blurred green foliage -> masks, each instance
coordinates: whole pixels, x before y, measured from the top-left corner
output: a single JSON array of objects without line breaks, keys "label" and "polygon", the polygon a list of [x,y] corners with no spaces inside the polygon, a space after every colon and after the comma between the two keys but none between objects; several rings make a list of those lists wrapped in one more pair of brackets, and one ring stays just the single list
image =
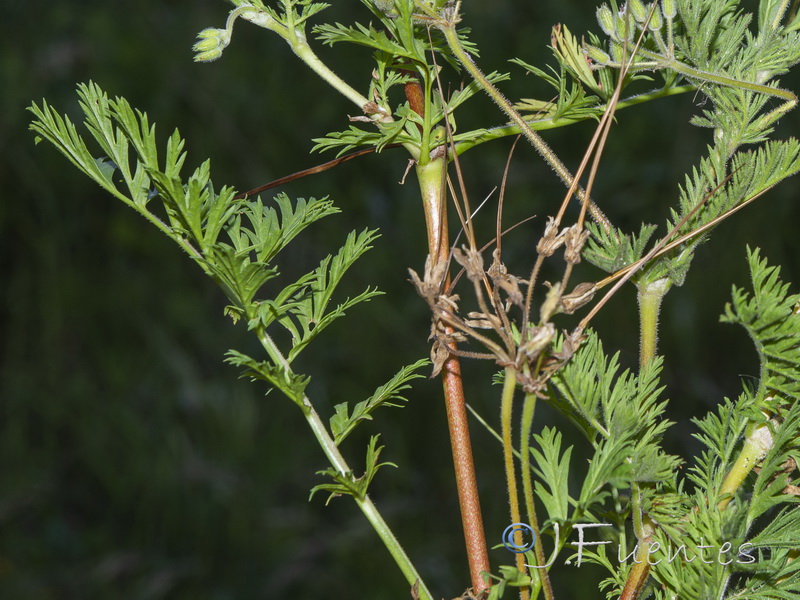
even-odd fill
[{"label": "blurred green foliage", "polygon": [[[75,83],[90,79],[148,112],[164,136],[177,126],[188,141],[190,165],[210,156],[219,181],[246,189],[324,160],[307,154],[314,138],[346,125],[350,107],[301,66],[278,39],[255,28],[239,27],[236,45],[210,66],[191,63],[191,47],[199,29],[221,23],[228,7],[220,0],[126,3],[55,1],[43,8],[31,3],[5,3],[4,20],[15,32],[4,36],[0,64],[0,423],[0,597],[16,599],[393,598],[404,583],[372,531],[349,502],[305,501],[324,462],[317,446],[296,441],[306,427],[295,406],[263,396],[263,388],[236,379],[236,370],[221,363],[224,350],[250,344],[242,327],[233,329],[222,315],[223,298],[195,266],[162,236],[75,172],[49,148],[34,146],[25,106],[42,98],[76,113]],[[310,394],[331,411],[336,402],[363,398],[401,366],[427,354],[428,313],[407,282],[407,267],[422,267],[425,232],[415,190],[400,186],[406,158],[386,152],[286,186],[289,196],[331,195],[344,213],[311,230],[287,271],[305,271],[353,229],[380,226],[383,236],[348,281],[355,291],[376,283],[387,295],[357,309],[301,360],[312,377]],[[663,308],[661,345],[675,420],[697,415],[739,389],[739,378],[756,375],[756,357],[743,332],[717,323],[732,284],[746,281],[744,243],[762,247],[771,264],[782,264],[784,279],[800,284],[800,256],[796,244],[798,181],[792,181],[720,227],[699,254],[685,286],[669,295]],[[438,381],[416,383],[407,408],[380,415],[385,458],[401,466],[377,477],[371,493],[437,593],[450,597],[462,592],[467,575]],[[621,112],[594,192],[599,204],[623,227],[645,220],[662,224],[683,173],[702,151],[709,132],[687,124],[701,98],[679,97]],[[576,32],[595,27],[593,6],[574,0],[548,3],[472,0],[464,8],[486,70],[512,70],[515,80],[502,86],[511,98],[547,93],[505,60],[515,55],[537,65],[546,60],[550,26],[563,20]],[[552,211],[564,190],[530,148],[517,147],[506,199],[506,222]],[[477,426],[474,435],[489,544],[497,542],[506,522],[499,444]],[[623,362],[636,363],[637,344],[632,287],[607,308],[595,324],[610,349],[621,349]],[[498,186],[510,139],[467,153],[462,162],[475,204]],[[366,89],[371,59],[349,47],[319,50],[351,83]],[[575,165],[594,126],[588,123],[545,135],[568,165]],[[470,401],[486,415],[496,415],[495,392],[484,385],[494,368],[480,363],[467,369]],[[510,235],[503,248],[526,264],[538,220]],[[464,127],[503,121],[489,100],[474,100]],[[341,2],[331,9],[334,20],[348,22],[366,12],[359,2]],[[674,428],[667,439],[683,455],[691,430]],[[797,133],[800,119],[794,112],[780,124],[782,134]],[[486,240],[493,230],[493,201],[484,210]],[[493,566],[508,559],[504,551],[494,551]],[[542,410],[543,424],[557,418]]]}]

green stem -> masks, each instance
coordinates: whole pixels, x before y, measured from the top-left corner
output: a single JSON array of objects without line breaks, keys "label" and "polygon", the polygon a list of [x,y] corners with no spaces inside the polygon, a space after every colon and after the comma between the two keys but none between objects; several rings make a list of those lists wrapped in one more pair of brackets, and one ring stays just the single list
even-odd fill
[{"label": "green stem", "polygon": [[[513,401],[517,379],[516,372],[513,367],[506,367],[501,402],[501,430],[503,441],[504,460],[510,511],[511,523],[521,523],[521,518],[515,469],[514,456],[514,450],[512,438],[512,425]],[[524,554],[518,553],[516,557],[517,568],[523,576],[527,575]],[[528,600],[529,596],[527,588],[521,588],[520,593],[521,600]],[[515,535],[518,539],[514,540],[517,545],[522,546],[521,532],[517,531]]]},{"label": "green stem", "polygon": [[[461,154],[483,143],[510,136],[518,135],[522,132],[518,125],[506,125],[488,129],[477,137],[470,134],[468,139],[459,142],[459,135],[454,136],[457,155]],[[628,98],[617,103],[617,110],[635,106],[653,100],[689,92],[698,89],[693,85],[683,85],[655,90]],[[531,129],[538,131],[553,129],[571,125],[590,119],[596,118],[597,114],[594,113],[576,117],[545,118],[525,120]],[[601,113],[605,111],[605,106],[598,106],[597,110]]]},{"label": "green stem", "polygon": [[514,108],[510,101],[491,83],[464,49],[458,36],[454,22],[442,22],[437,24],[443,33],[450,49],[458,60],[480,86],[515,124],[519,130],[548,163],[567,186],[571,186],[573,182],[572,175],[543,139],[532,128]]},{"label": "green stem", "polygon": [[743,446],[733,466],[726,476],[720,489],[721,498],[718,504],[719,510],[724,510],[730,502],[733,496],[757,463],[761,461],[773,445],[773,439],[767,422],[756,425],[751,424]]},{"label": "green stem", "polygon": [[[307,42],[305,35],[298,33],[296,41],[290,45],[297,56],[302,60],[316,73],[331,86],[362,109],[369,103],[368,99],[358,92],[345,82],[320,60]],[[392,120],[390,114],[384,114],[378,119],[379,121]]]},{"label": "green stem", "polygon": [[[385,108],[379,106],[360,93],[342,79],[325,64],[314,52],[308,42],[305,34],[300,27],[295,26],[287,27],[277,21],[269,14],[257,9],[253,10],[240,16],[256,25],[275,32],[287,42],[295,54],[313,71],[338,92],[356,105],[376,123],[390,123],[394,120],[391,114]],[[419,147],[409,143],[402,143],[415,160],[419,159]]]},{"label": "green stem", "polygon": [[638,293],[640,324],[640,369],[650,363],[656,356],[657,344],[658,320],[661,303],[665,295],[671,286],[671,282],[665,277],[654,282],[641,286]]},{"label": "green stem", "polygon": [[[354,500],[383,542],[408,582],[412,587],[416,585],[417,595],[421,600],[435,600],[425,585],[410,559],[370,498],[366,495],[362,497],[354,496]],[[331,465],[342,474],[353,472],[340,452],[333,439],[307,396],[303,394],[302,401],[302,411],[310,428]],[[259,339],[268,354],[275,364],[291,373],[290,366],[278,348],[262,328],[259,332]]]},{"label": "green stem", "polygon": [[632,487],[631,507],[633,522],[633,527],[636,539],[637,549],[634,563],[629,571],[619,600],[637,600],[649,577],[650,564],[648,558],[654,530],[653,522],[643,513],[643,493],[639,482],[633,482]]},{"label": "green stem", "polygon": [[[633,482],[631,493],[631,509],[634,531],[638,547],[635,563],[629,570],[620,600],[635,600],[641,592],[649,577],[650,566],[648,560],[650,543],[654,528],[644,513],[643,504],[643,492],[638,482]],[[657,348],[658,319],[661,303],[671,284],[669,278],[663,278],[653,282],[640,285],[638,294],[640,325],[640,373],[655,359]]]},{"label": "green stem", "polygon": [[[535,131],[498,89],[490,82],[462,46],[457,33],[454,20],[450,21],[438,21],[437,25],[444,35],[450,49],[458,60],[481,87],[519,128],[521,133],[545,160],[568,188],[574,187],[574,194],[582,202],[586,199],[586,194],[582,187],[574,182],[574,178],[566,167],[543,139]],[[588,206],[591,216],[608,231],[613,231],[613,227],[606,217],[595,203],[589,198]]]},{"label": "green stem", "polygon": [[[538,565],[542,566],[547,564],[542,543],[535,505],[532,477],[532,471],[530,463],[530,440],[536,402],[536,395],[531,393],[525,393],[521,423],[520,456],[520,463],[524,499],[528,516],[528,522],[535,535],[534,550]],[[554,600],[554,594],[547,569],[536,569],[546,600]]]},{"label": "green stem", "polygon": [[637,482],[633,482],[632,487],[632,496],[631,507],[634,533],[638,541],[643,541],[646,537],[644,520],[642,494],[641,485]]},{"label": "green stem", "polygon": [[790,0],[781,0],[781,7],[775,11],[775,17],[773,21],[770,25],[773,30],[777,29],[780,25],[784,15],[788,8]]},{"label": "green stem", "polygon": [[669,69],[690,78],[729,87],[737,88],[777,97],[793,103],[797,103],[797,96],[790,91],[753,82],[739,80],[692,67],[674,59],[670,59],[645,48],[639,48],[639,52],[642,56],[653,59],[656,67]]},{"label": "green stem", "polygon": [[[642,56],[652,59],[652,62],[644,63],[634,63],[633,68],[639,70],[670,69],[690,79],[703,81],[722,86],[741,89],[752,92],[769,95],[785,100],[783,104],[763,115],[755,122],[756,126],[764,128],[797,105],[798,97],[791,91],[754,82],[739,80],[692,67],[676,60],[670,56],[665,56],[641,47],[637,50]],[[607,66],[620,66],[611,64]]]},{"label": "green stem", "polygon": [[426,226],[428,242],[428,253],[434,263],[440,260],[447,260],[449,251],[449,243],[447,239],[446,196],[446,176],[447,162],[444,155],[425,164],[417,163],[415,170],[419,184]]},{"label": "green stem", "polygon": [[[261,27],[275,32],[289,44],[295,54],[326,82],[358,106],[362,108],[369,103],[369,99],[358,92],[345,82],[322,62],[312,50],[303,31],[295,26],[288,27],[279,22],[266,12],[256,9],[250,9],[240,17]],[[291,9],[287,9],[287,15],[291,14]]]},{"label": "green stem", "polygon": [[[452,354],[447,360],[442,370],[442,378],[448,427],[454,466],[454,470],[468,561],[473,589],[479,593],[488,587],[482,575],[490,571],[490,567],[474,462],[459,358]],[[434,263],[449,260],[449,246],[445,200],[447,159],[443,155],[424,163],[419,161],[415,169],[419,184],[426,224],[429,256]]]}]

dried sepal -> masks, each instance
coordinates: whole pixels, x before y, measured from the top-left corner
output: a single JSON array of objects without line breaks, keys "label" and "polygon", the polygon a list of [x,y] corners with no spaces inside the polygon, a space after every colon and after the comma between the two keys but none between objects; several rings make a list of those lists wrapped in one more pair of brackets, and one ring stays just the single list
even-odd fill
[{"label": "dried sepal", "polygon": [[517,376],[517,381],[520,385],[526,394],[535,394],[539,399],[547,399],[547,390],[546,379],[539,377],[533,377],[520,372]]},{"label": "dried sepal", "polygon": [[589,230],[579,228],[577,224],[566,230],[564,236],[565,250],[564,257],[567,262],[571,264],[576,264],[580,262],[581,258],[581,254],[586,242],[590,235]]},{"label": "dried sepal", "polygon": [[473,282],[480,281],[484,278],[484,273],[483,258],[479,251],[464,246],[463,250],[458,248],[453,248],[453,257],[465,270],[468,279]]},{"label": "dried sepal", "polygon": [[552,353],[551,357],[563,364],[569,361],[586,338],[581,328],[576,328],[572,333],[564,334],[564,338],[560,350]]},{"label": "dried sepal", "polygon": [[434,306],[439,295],[444,286],[445,277],[447,272],[447,265],[446,261],[438,261],[434,263],[430,255],[425,260],[424,274],[421,280],[419,276],[413,269],[409,269],[411,281],[420,296],[425,299],[430,306]]},{"label": "dried sepal", "polygon": [[448,327],[444,321],[438,318],[434,318],[431,327],[431,333],[428,339],[433,341],[430,354],[430,358],[432,363],[432,369],[431,378],[438,376],[452,352],[451,348],[455,346],[457,343],[466,342],[467,339],[465,335]]},{"label": "dried sepal", "polygon": [[482,312],[473,311],[473,312],[468,313],[465,323],[468,327],[479,329],[486,329],[499,330],[503,326],[500,320],[496,315],[490,314],[486,314]]},{"label": "dried sepal", "polygon": [[550,344],[555,334],[555,326],[551,323],[545,323],[545,324],[531,328],[527,340],[519,346],[520,356],[524,357],[529,361],[536,359]]},{"label": "dried sepal", "polygon": [[447,345],[441,342],[437,338],[432,345],[430,355],[432,366],[431,378],[435,378],[439,375],[451,353]]},{"label": "dried sepal", "polygon": [[537,253],[545,257],[552,256],[559,247],[564,244],[564,236],[567,230],[566,227],[558,234],[558,225],[553,217],[548,217],[544,232],[536,247]]},{"label": "dried sepal", "polygon": [[581,344],[585,339],[582,329],[578,328],[571,333],[563,333],[564,339],[559,350],[555,351],[551,350],[548,356],[545,357],[541,364],[538,379],[543,385],[550,379],[565,365],[570,361]]},{"label": "dried sepal", "polygon": [[519,279],[515,276],[509,274],[505,265],[499,259],[497,248],[493,253],[494,259],[492,265],[488,268],[487,275],[489,276],[496,288],[503,290],[507,295],[509,301],[518,307],[522,308],[524,304],[524,297],[519,286]]}]

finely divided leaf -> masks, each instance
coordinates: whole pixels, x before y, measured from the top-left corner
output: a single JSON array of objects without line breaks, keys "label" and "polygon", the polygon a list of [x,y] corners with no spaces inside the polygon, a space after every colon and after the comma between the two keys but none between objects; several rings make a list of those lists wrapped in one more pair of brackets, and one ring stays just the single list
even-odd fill
[{"label": "finely divided leaf", "polygon": [[371,397],[358,403],[353,408],[349,415],[347,402],[335,406],[335,413],[330,420],[331,431],[334,436],[335,444],[340,444],[355,428],[362,420],[371,420],[373,412],[381,406],[396,407],[404,406],[398,402],[406,402],[407,400],[401,393],[410,388],[409,382],[425,376],[416,372],[430,363],[427,359],[423,359],[401,369],[385,384],[376,389]]},{"label": "finely divided leaf", "polygon": [[562,454],[561,449],[562,434],[554,428],[545,427],[540,435],[533,435],[541,450],[530,448],[533,460],[533,466],[541,480],[535,483],[536,492],[543,504],[550,520],[562,522],[567,520],[569,506],[572,501],[568,493],[569,463],[572,450],[572,446],[568,447]]}]

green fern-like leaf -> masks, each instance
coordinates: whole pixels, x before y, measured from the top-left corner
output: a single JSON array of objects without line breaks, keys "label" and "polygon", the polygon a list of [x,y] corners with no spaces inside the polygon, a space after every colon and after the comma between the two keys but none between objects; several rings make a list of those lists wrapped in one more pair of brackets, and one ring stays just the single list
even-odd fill
[{"label": "green fern-like leaf", "polygon": [[535,485],[536,492],[546,509],[549,519],[561,522],[566,521],[571,499],[568,492],[569,468],[569,463],[572,450],[572,445],[561,453],[562,434],[553,428],[544,428],[541,435],[533,435],[541,450],[530,448],[533,460],[533,467],[540,479]]},{"label": "green fern-like leaf", "polygon": [[282,392],[304,410],[306,410],[303,400],[305,389],[310,381],[309,377],[296,374],[280,366],[267,361],[258,361],[244,354],[234,350],[228,350],[225,361],[235,366],[244,367],[243,376],[256,380],[266,381]]},{"label": "green fern-like leaf", "polygon": [[780,280],[780,268],[768,266],[766,259],[762,259],[758,250],[748,250],[748,259],[753,287],[753,294],[734,286],[732,302],[726,305],[721,321],[728,323],[738,323],[745,328],[756,346],[760,362],[759,386],[756,395],[756,402],[759,410],[778,410],[782,407],[797,402],[800,397],[800,314],[795,313],[795,306],[800,298],[798,294],[789,294],[789,285]]},{"label": "green fern-like leaf", "polygon": [[320,484],[311,489],[309,500],[319,491],[325,491],[329,492],[326,504],[336,496],[349,495],[362,500],[366,495],[369,485],[381,466],[398,466],[394,463],[388,462],[379,463],[378,458],[384,446],[377,447],[378,436],[371,436],[366,455],[366,468],[364,473],[361,477],[357,477],[351,472],[343,473],[331,468],[316,472],[320,475],[327,476],[333,479],[332,483]]},{"label": "green fern-like leaf", "polygon": [[680,460],[663,452],[660,447],[661,439],[670,422],[661,418],[667,401],[658,400],[663,388],[659,386],[658,376],[661,368],[661,360],[657,358],[637,376],[627,370],[619,374],[618,356],[607,357],[595,332],[588,332],[588,338],[569,363],[553,377],[550,398],[554,405],[577,424],[594,446],[594,452],[577,504],[585,508],[606,498],[609,491],[603,487],[627,487],[633,482],[652,482],[672,479]]},{"label": "green fern-like leaf", "polygon": [[371,248],[371,244],[377,237],[375,230],[365,230],[358,234],[352,232],[348,237],[345,244],[335,256],[329,256],[322,260],[318,268],[279,294],[279,301],[266,301],[259,304],[249,324],[250,329],[265,328],[273,322],[278,322],[292,335],[292,345],[286,359],[291,363],[313,339],[328,327],[331,323],[345,314],[346,310],[357,304],[372,299],[382,293],[370,287],[354,298],[349,298],[331,310],[327,310],[333,294],[345,273],[361,255]]},{"label": "green fern-like leaf", "polygon": [[356,404],[348,415],[348,406],[347,402],[335,405],[335,413],[330,420],[331,431],[334,436],[335,444],[340,444],[355,428],[362,421],[372,419],[372,413],[381,406],[394,407],[404,406],[399,403],[408,400],[401,394],[410,387],[409,382],[424,376],[416,371],[430,364],[427,359],[423,359],[401,369],[385,384],[376,389],[370,398]]}]

